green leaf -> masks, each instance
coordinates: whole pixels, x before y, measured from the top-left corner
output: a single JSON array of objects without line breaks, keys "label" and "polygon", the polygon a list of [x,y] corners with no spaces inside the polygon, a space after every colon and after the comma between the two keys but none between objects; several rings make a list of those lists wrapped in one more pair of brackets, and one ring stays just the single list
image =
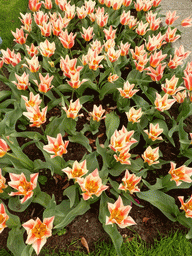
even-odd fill
[{"label": "green leaf", "polygon": [[9,233],[8,237],[7,244],[8,249],[12,252],[14,256],[21,256],[22,252],[25,248],[26,246],[23,240],[23,235],[25,231],[24,229],[19,229],[19,227],[15,228],[13,228]]},{"label": "green leaf", "polygon": [[65,197],[65,195],[69,198],[70,202],[70,208],[74,206],[76,198],[77,192],[77,187],[76,185],[72,185],[70,186],[66,189],[65,189],[63,194]]},{"label": "green leaf", "polygon": [[85,157],[87,165],[87,170],[88,168],[89,172],[93,172],[96,168],[99,169],[99,164],[97,158],[97,152],[95,151],[89,154]]},{"label": "green leaf", "polygon": [[11,95],[11,91],[0,91],[0,101],[2,101],[9,97]]},{"label": "green leaf", "polygon": [[182,143],[182,141],[189,141],[188,138],[188,134],[189,133],[185,132],[184,127],[183,129],[184,124],[183,122],[184,118],[181,118],[179,122],[179,136],[180,146],[180,150],[186,150],[184,149],[188,148],[189,144],[186,145],[186,143]]},{"label": "green leaf", "polygon": [[174,198],[160,191],[156,190],[149,190],[149,191],[137,193],[137,195],[139,198],[149,202],[156,207],[168,218],[172,221],[174,222],[177,221],[177,216],[179,213],[178,207],[176,206]]},{"label": "green leaf", "polygon": [[51,199],[50,195],[47,194],[47,193],[40,191],[35,197],[34,195],[33,202],[33,203],[37,203],[41,205],[46,208],[48,205]]},{"label": "green leaf", "polygon": [[116,129],[118,129],[120,123],[120,119],[118,115],[114,112],[113,111],[111,112],[110,113],[106,115],[105,121],[106,131],[107,138],[110,139]]},{"label": "green leaf", "polygon": [[71,142],[78,143],[82,145],[90,152],[92,152],[92,149],[90,145],[89,146],[89,141],[87,137],[82,134],[81,132],[78,132],[74,135],[69,137],[69,141]]},{"label": "green leaf", "polygon": [[13,196],[15,197],[10,197],[8,205],[9,209],[16,212],[21,212],[25,211],[30,204],[31,204],[32,200],[32,198],[30,198],[25,202],[21,204],[21,203],[18,196]]},{"label": "green leaf", "polygon": [[90,205],[85,201],[82,198],[78,205],[69,212],[64,218],[61,222],[61,223],[55,226],[55,229],[60,228],[62,228],[66,226],[74,220],[78,215],[82,215],[90,209]]}]

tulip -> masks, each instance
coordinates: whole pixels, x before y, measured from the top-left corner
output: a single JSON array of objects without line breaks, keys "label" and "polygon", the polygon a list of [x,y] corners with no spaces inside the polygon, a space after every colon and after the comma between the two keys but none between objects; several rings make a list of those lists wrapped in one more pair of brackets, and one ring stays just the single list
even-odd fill
[{"label": "tulip", "polygon": [[74,102],[73,103],[71,99],[68,109],[65,107],[63,107],[63,109],[66,113],[67,114],[67,118],[70,118],[75,119],[77,117],[83,116],[83,114],[79,115],[78,114],[78,113],[80,110],[82,106],[80,103],[79,99],[78,99]]},{"label": "tulip", "polygon": [[173,60],[171,57],[173,56],[170,56],[170,60],[168,64],[168,67],[171,69],[176,69],[178,66],[183,64],[183,58],[176,55],[174,55]]},{"label": "tulip", "polygon": [[51,36],[52,26],[51,27],[51,22],[45,23],[47,22],[43,22],[43,24],[42,25],[38,25],[41,31],[41,35],[45,37],[47,37]]},{"label": "tulip", "polygon": [[100,15],[96,14],[96,20],[97,24],[101,27],[103,27],[107,24],[108,20],[108,16],[109,17],[107,13],[104,15]]},{"label": "tulip", "polygon": [[162,0],[153,0],[153,7],[158,7]]},{"label": "tulip", "polygon": [[45,0],[45,2],[43,3],[46,9],[48,10],[52,9],[52,1],[50,0]]},{"label": "tulip", "polygon": [[151,67],[150,67],[143,69],[149,71],[152,73],[145,73],[150,76],[153,81],[157,81],[161,80],[161,79],[163,76],[163,72],[166,66],[166,65],[159,64],[159,66],[155,69],[154,69]]},{"label": "tulip", "polygon": [[52,235],[53,222],[55,217],[54,216],[49,218],[44,218],[43,223],[41,221],[37,216],[37,219],[35,220],[32,219],[21,225],[26,229],[28,237],[27,238],[26,243],[30,245],[32,244],[32,246],[34,249],[37,255],[39,254],[42,248],[46,242],[46,239]]},{"label": "tulip", "polygon": [[162,21],[160,18],[156,19],[153,17],[150,22],[149,25],[150,23],[150,30],[155,31],[158,29],[159,29],[160,25]]},{"label": "tulip", "polygon": [[103,117],[101,116],[105,113],[105,109],[102,109],[102,105],[101,104],[98,108],[95,104],[93,107],[93,112],[88,113],[92,116],[93,120],[99,122],[100,120],[105,118],[107,116],[103,116]]},{"label": "tulip", "polygon": [[138,46],[135,47],[135,51],[132,49],[130,49],[132,56],[132,57],[134,60],[138,60],[140,56],[146,55],[145,54],[146,52],[144,48],[144,44],[142,44],[142,45],[138,47]]},{"label": "tulip", "polygon": [[10,217],[6,214],[4,205],[3,204],[2,202],[0,205],[0,232],[1,234],[4,229],[4,228],[8,227],[6,225],[6,222],[9,218]]},{"label": "tulip", "polygon": [[27,200],[33,196],[33,191],[36,187],[37,185],[38,173],[32,174],[30,176],[30,182],[28,182],[24,174],[23,173],[19,174],[9,173],[11,181],[9,182],[8,183],[9,186],[19,191],[17,192],[12,192],[8,195],[12,196],[19,195],[25,196],[19,201],[22,203],[26,202]]},{"label": "tulip", "polygon": [[137,12],[141,11],[142,9],[143,11],[144,4],[143,0],[136,0],[136,3],[134,5]]},{"label": "tulip", "polygon": [[158,137],[163,131],[164,130],[159,128],[159,124],[158,123],[155,125],[154,126],[151,122],[150,125],[149,132],[148,130],[144,130],[144,132],[149,136],[147,137],[153,141],[158,140],[163,140],[161,136],[159,137]]},{"label": "tulip", "polygon": [[171,166],[171,170],[170,168],[169,173],[171,176],[171,180],[174,180],[175,181],[177,186],[178,186],[183,183],[180,181],[188,182],[186,183],[190,183],[192,182],[192,178],[191,180],[190,177],[192,174],[192,168],[189,168],[184,165],[180,166],[180,167],[175,169],[176,165],[174,162],[170,162]]},{"label": "tulip", "polygon": [[148,51],[153,51],[160,48],[164,43],[163,42],[164,38],[165,40],[165,35],[161,35],[161,33],[160,33],[156,36],[152,35],[154,36],[152,38],[149,34],[148,40],[149,41],[145,44]]},{"label": "tulip", "polygon": [[81,35],[85,41],[90,41],[93,37],[94,34],[92,34],[93,32],[93,27],[89,27],[86,29],[83,27],[82,26],[83,33],[81,33]]},{"label": "tulip", "polygon": [[112,3],[112,0],[105,0],[105,4],[107,7],[111,7]]},{"label": "tulip", "polygon": [[12,31],[11,31],[13,35],[15,38],[16,39],[12,40],[19,44],[25,44],[26,42],[26,40],[28,35],[27,33],[25,37],[24,34],[24,32],[22,28],[19,30],[17,27],[16,29],[16,33]]},{"label": "tulip", "polygon": [[123,183],[120,184],[118,189],[126,191],[128,190],[131,193],[129,194],[133,194],[135,192],[140,192],[140,189],[136,185],[141,181],[141,177],[138,177],[134,174],[130,174],[128,170],[126,170],[124,178],[122,179]]},{"label": "tulip", "polygon": [[73,179],[77,180],[76,179],[81,177],[86,174],[87,174],[88,171],[86,165],[86,160],[82,161],[84,162],[78,163],[76,160],[73,164],[72,168],[67,167],[67,168],[60,170],[66,173],[68,177],[68,179]]},{"label": "tulip", "polygon": [[26,67],[29,68],[32,73],[36,72],[40,69],[39,60],[38,62],[38,58],[35,54],[32,58],[33,59],[29,59],[25,57],[26,60],[29,66],[29,67],[25,64],[22,65]]},{"label": "tulip", "polygon": [[111,75],[113,74],[111,72],[108,78],[108,82],[112,83],[118,79],[120,77],[116,74]]},{"label": "tulip", "polygon": [[[8,186],[4,183],[6,183],[6,179],[2,176],[2,172],[0,167],[0,193],[3,193],[3,189],[4,189]],[[1,228],[0,230],[1,232]]]},{"label": "tulip", "polygon": [[128,142],[126,146],[126,143],[125,146],[122,148],[121,149],[119,154],[115,154],[114,157],[116,161],[121,163],[122,164],[130,165],[131,163],[129,160],[129,159],[131,156],[130,152],[129,154],[130,146]]},{"label": "tulip", "polygon": [[132,207],[128,205],[129,206],[124,206],[121,197],[119,196],[117,200],[114,204],[110,203],[108,203],[108,209],[110,213],[110,214],[109,218],[107,215],[106,219],[106,223],[105,224],[107,225],[115,223],[116,224],[121,228],[124,228],[128,226],[134,225],[136,224],[132,217],[128,216],[129,213]]},{"label": "tulip", "polygon": [[22,98],[24,99],[26,107],[34,107],[35,105],[39,106],[40,105],[42,100],[40,99],[40,95],[38,94],[34,95],[33,92],[30,92],[29,96],[29,100],[26,96],[21,95]]},{"label": "tulip", "polygon": [[106,40],[113,39],[115,39],[115,36],[116,30],[113,30],[112,25],[109,27],[109,30],[105,29],[102,31],[106,34],[105,35]]},{"label": "tulip", "polygon": [[98,197],[99,197],[104,190],[108,189],[108,186],[103,185],[102,182],[101,178],[99,177],[99,173],[97,167],[94,171],[84,178],[77,178],[77,182],[80,186],[82,191],[83,191],[83,198],[84,200],[88,200],[90,198],[94,195]]},{"label": "tulip", "polygon": [[38,90],[43,93],[45,93],[52,89],[53,87],[53,85],[51,85],[51,81],[53,80],[54,76],[49,77],[49,74],[46,74],[46,75],[44,78],[40,72],[39,75],[40,83],[39,85],[37,80],[33,80],[36,84],[38,86]]},{"label": "tulip", "polygon": [[70,76],[70,78],[71,80],[66,82],[74,89],[76,89],[80,87],[81,85],[82,84],[87,81],[89,80],[87,79],[82,79],[84,80],[80,81],[80,72],[76,72],[75,74]]},{"label": "tulip", "polygon": [[27,52],[32,58],[33,56],[38,54],[38,51],[39,47],[35,47],[33,43],[32,43],[30,48],[27,44],[26,46]]},{"label": "tulip", "polygon": [[111,7],[115,10],[117,10],[121,8],[123,1],[124,0],[112,0],[111,4],[112,2]]},{"label": "tulip", "polygon": [[35,23],[38,25],[43,26],[43,23],[47,23],[47,22],[49,18],[48,14],[43,12],[44,11],[39,11],[33,14]]},{"label": "tulip", "polygon": [[144,162],[147,162],[150,167],[153,164],[158,164],[159,162],[160,161],[156,161],[159,157],[159,147],[152,149],[149,145],[142,155],[142,157],[144,160]]},{"label": "tulip", "polygon": [[95,22],[96,18],[96,15],[93,13],[92,13],[88,15],[90,20],[93,22]]},{"label": "tulip", "polygon": [[168,27],[168,28],[165,35],[165,39],[169,44],[169,42],[173,43],[174,42],[182,36],[179,35],[175,36],[177,35],[175,35],[177,30],[177,28],[174,28],[172,31],[170,27]]},{"label": "tulip", "polygon": [[67,28],[66,30],[61,32],[59,37],[60,41],[62,44],[64,48],[71,49],[74,45],[75,41],[74,40],[76,36],[76,33],[74,36],[72,32],[69,34],[68,33]]},{"label": "tulip", "polygon": [[140,122],[139,118],[140,119],[143,113],[141,108],[140,107],[137,111],[134,107],[131,107],[129,111],[130,112],[125,112],[125,113],[127,117],[129,122],[135,123],[139,123]]},{"label": "tulip", "polygon": [[40,46],[40,50],[41,54],[45,57],[49,57],[48,58],[52,56],[55,52],[56,46],[55,47],[55,42],[50,43],[47,39],[43,42],[41,42],[39,46]]},{"label": "tulip", "polygon": [[100,54],[103,48],[103,45],[101,45],[101,42],[96,39],[97,40],[92,41],[92,43],[90,43],[91,48],[94,52],[95,50],[97,54]]},{"label": "tulip", "polygon": [[98,68],[102,68],[103,66],[98,64],[104,59],[104,55],[99,56],[97,52],[90,49],[89,48],[87,55],[87,64],[89,65],[89,69],[97,70]]},{"label": "tulip", "polygon": [[148,30],[147,29],[147,28],[149,24],[147,23],[143,23],[141,20],[138,24],[138,26],[135,31],[136,31],[137,34],[141,36],[145,35]]},{"label": "tulip", "polygon": [[169,26],[173,24],[175,20],[176,20],[180,17],[178,16],[176,16],[176,11],[170,12],[172,11],[168,11],[167,13],[166,11],[166,18],[165,23]]},{"label": "tulip", "polygon": [[132,0],[123,0],[123,3],[122,4],[126,7],[128,7],[132,2]]},{"label": "tulip", "polygon": [[30,86],[29,79],[29,74],[26,74],[25,72],[21,75],[23,76],[20,76],[16,74],[15,75],[15,76],[18,81],[19,82],[12,81],[12,83],[14,83],[17,87],[18,90],[24,90],[28,89],[28,86]]},{"label": "tulip", "polygon": [[135,30],[134,29],[136,28],[137,22],[137,18],[134,18],[134,16],[130,16],[130,19],[128,23],[129,29]]},{"label": "tulip", "polygon": [[124,10],[120,17],[120,23],[123,25],[128,25],[129,22],[131,17],[130,15],[130,11],[129,10],[126,14],[125,10]]},{"label": "tulip", "polygon": [[115,40],[114,39],[110,39],[106,41],[103,46],[105,47],[105,52],[109,52],[107,51],[111,48],[114,48],[115,46]]},{"label": "tulip", "polygon": [[185,204],[183,200],[184,198],[183,196],[179,196],[178,198],[181,203],[181,205],[180,209],[184,210],[185,212],[186,219],[187,218],[192,218],[192,194],[191,196],[187,202]]},{"label": "tulip", "polygon": [[192,16],[190,16],[188,17],[183,20],[182,19],[181,25],[184,27],[191,27],[192,25],[192,18],[189,18]]},{"label": "tulip", "polygon": [[110,142],[109,149],[110,147],[113,151],[117,152],[117,151],[121,152],[121,151],[126,145],[126,140],[125,142],[126,137],[126,134],[119,134],[119,133],[116,129],[115,131],[111,137]]},{"label": "tulip", "polygon": [[30,127],[34,127],[34,126],[39,128],[42,124],[46,122],[46,115],[48,106],[46,106],[46,107],[42,109],[42,112],[40,111],[39,106],[35,105],[32,109],[32,107],[27,107],[27,112],[23,112],[23,116],[24,115],[29,119],[32,124],[31,123]]},{"label": "tulip", "polygon": [[114,62],[117,61],[120,56],[121,52],[121,50],[116,50],[112,47],[108,49],[107,53],[108,59],[109,57],[110,62]]},{"label": "tulip", "polygon": [[0,158],[2,158],[7,152],[8,151],[10,150],[9,146],[7,145],[6,141],[0,138]]},{"label": "tulip", "polygon": [[147,56],[147,52],[145,55],[142,55],[138,57],[137,62],[135,59],[134,62],[136,67],[136,71],[137,70],[140,72],[144,71],[142,70],[147,70],[145,69],[144,69],[146,64],[147,64],[148,60]]},{"label": "tulip", "polygon": [[129,81],[126,81],[124,84],[123,90],[122,88],[116,88],[119,90],[120,94],[123,98],[127,98],[130,99],[132,97],[134,97],[132,96],[140,90],[133,90],[133,89],[135,85],[136,84],[130,84]]},{"label": "tulip", "polygon": [[188,73],[184,72],[185,76],[184,78],[183,76],[184,82],[184,84],[187,89],[187,90],[192,91],[192,73],[186,74]]},{"label": "tulip", "polygon": [[129,49],[131,44],[128,43],[128,42],[124,44],[121,42],[120,45],[120,47],[119,47],[121,51],[121,56],[125,56],[128,55]]},{"label": "tulip", "polygon": [[162,98],[161,95],[156,92],[155,108],[160,111],[162,112],[171,108],[171,106],[177,101],[174,99],[168,99],[168,94],[165,94]]},{"label": "tulip", "polygon": [[32,23],[31,13],[26,13],[25,15],[21,13],[20,14],[22,18],[22,20],[19,16],[19,18],[23,25],[24,23],[24,26],[21,27],[26,30],[30,33],[32,29],[31,25]]},{"label": "tulip", "polygon": [[88,14],[90,14],[94,12],[94,8],[96,3],[95,1],[89,0],[90,1],[85,1],[85,7],[87,11]]},{"label": "tulip", "polygon": [[65,8],[66,10],[65,11],[65,15],[67,19],[72,20],[75,16],[75,5],[70,5],[70,3],[68,3]]},{"label": "tulip", "polygon": [[186,90],[184,90],[184,91],[176,93],[177,94],[173,96],[174,100],[175,98],[178,103],[183,103],[185,98],[187,97],[186,92]]},{"label": "tulip", "polygon": [[31,11],[35,12],[39,11],[40,7],[41,9],[42,2],[39,2],[39,0],[29,0],[28,7]]},{"label": "tulip", "polygon": [[176,46],[175,51],[175,55],[182,58],[182,60],[186,59],[190,54],[192,52],[188,51],[186,51],[185,53],[184,48],[182,44],[178,49]]},{"label": "tulip", "polygon": [[62,75],[69,77],[67,78],[71,78],[72,75],[73,77],[76,73],[81,71],[83,67],[82,66],[78,66],[76,69],[77,58],[72,59],[71,60],[67,54],[64,60],[62,56],[60,62],[60,66],[61,70],[65,73]]},{"label": "tulip", "polygon": [[156,19],[157,13],[153,13],[153,11],[149,11],[151,12],[146,13],[146,20],[149,24],[151,21]]},{"label": "tulip", "polygon": [[3,59],[1,60],[0,61],[0,70],[2,68],[4,63]]},{"label": "tulip", "polygon": [[134,130],[128,131],[127,130],[124,125],[121,130],[118,131],[119,135],[123,135],[124,133],[125,137],[125,144],[126,146],[130,146],[135,143],[138,141],[133,138],[130,138],[133,136],[134,132]]},{"label": "tulip", "polygon": [[56,138],[54,138],[50,136],[47,135],[48,145],[43,146],[43,149],[49,153],[55,155],[51,155],[51,158],[53,158],[57,156],[63,157],[62,156],[62,155],[67,153],[67,149],[66,149],[69,143],[69,141],[67,141],[63,142],[61,133],[59,133]]},{"label": "tulip", "polygon": [[[65,25],[62,20],[62,18],[54,20],[51,21],[52,27],[53,35],[59,36],[62,31],[62,30],[65,26]],[[69,20],[67,18],[65,22],[68,24]]]},{"label": "tulip", "polygon": [[80,19],[84,19],[87,15],[88,14],[86,9],[85,6],[81,6],[81,8],[77,7],[76,9],[78,18]]},{"label": "tulip", "polygon": [[164,60],[167,56],[167,54],[162,54],[162,51],[157,52],[155,51],[153,55],[152,53],[149,60],[150,62],[150,66],[154,68],[157,68],[155,67],[159,66],[160,62]]},{"label": "tulip", "polygon": [[176,88],[179,78],[176,78],[175,75],[170,79],[171,80],[165,79],[166,82],[164,86],[164,84],[161,85],[162,90],[166,93],[170,95],[174,95],[177,92],[186,88],[182,86],[180,86],[177,88]]},{"label": "tulip", "polygon": [[148,11],[152,8],[153,4],[150,0],[145,0],[143,3],[143,11],[146,12]]}]

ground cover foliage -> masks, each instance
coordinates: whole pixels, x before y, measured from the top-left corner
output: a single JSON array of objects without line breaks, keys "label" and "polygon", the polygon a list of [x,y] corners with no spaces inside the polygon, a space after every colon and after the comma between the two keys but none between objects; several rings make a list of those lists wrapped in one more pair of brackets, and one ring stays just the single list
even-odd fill
[{"label": "ground cover foliage", "polygon": [[[15,256],[38,254],[52,233],[64,235],[66,227],[80,216],[92,210],[97,211],[99,222],[112,241],[118,255],[122,255],[121,249],[123,238],[120,229],[126,230],[138,225],[133,212],[136,207],[141,212],[144,206],[148,203],[159,209],[170,221],[179,223],[188,229],[187,238],[192,239],[192,214],[191,177],[192,173],[191,122],[192,63],[185,62],[190,52],[185,52],[183,46],[175,50],[170,45],[180,37],[180,32],[175,26],[177,17],[175,12],[166,12],[165,25],[161,25],[163,18],[160,13],[160,0],[147,1],[74,1],[68,2],[63,0],[40,2],[36,0],[29,0],[29,12],[20,15],[21,27],[12,32],[16,44],[12,49],[1,49],[1,72],[0,79],[10,90],[0,92],[0,206],[0,233],[9,230],[7,246]],[[191,17],[187,17],[179,25],[187,28],[192,26]],[[85,237],[81,242],[90,251]],[[142,222],[147,223],[150,218],[145,217]]]}]

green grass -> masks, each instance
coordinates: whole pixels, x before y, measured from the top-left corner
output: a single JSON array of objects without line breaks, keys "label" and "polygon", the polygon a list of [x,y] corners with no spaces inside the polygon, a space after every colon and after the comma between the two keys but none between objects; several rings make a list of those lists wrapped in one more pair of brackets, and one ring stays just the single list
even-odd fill
[{"label": "green grass", "polygon": [[[125,256],[182,256],[192,256],[192,243],[186,239],[184,233],[177,232],[168,236],[170,237],[161,237],[160,241],[155,240],[154,245],[150,247],[145,245],[146,243],[137,237],[132,240],[128,242],[123,243],[122,250],[122,254]],[[89,256],[116,256],[115,250],[112,244],[103,242],[96,244],[94,251],[90,253]],[[62,251],[46,248],[44,247],[40,252],[39,256],[85,256],[89,254],[82,252],[78,251],[69,252]],[[0,250],[0,256],[12,256],[8,252],[4,250]],[[33,256],[37,255],[34,252]]]},{"label": "green grass", "polygon": [[12,48],[13,44],[13,40],[14,38],[11,32],[11,29],[14,33],[16,30],[16,28],[20,28],[21,26],[21,22],[19,18],[20,17],[21,19],[20,12],[24,14],[25,13],[27,12],[28,2],[28,0],[0,0],[0,37],[2,38],[3,42],[0,47],[0,49]]}]

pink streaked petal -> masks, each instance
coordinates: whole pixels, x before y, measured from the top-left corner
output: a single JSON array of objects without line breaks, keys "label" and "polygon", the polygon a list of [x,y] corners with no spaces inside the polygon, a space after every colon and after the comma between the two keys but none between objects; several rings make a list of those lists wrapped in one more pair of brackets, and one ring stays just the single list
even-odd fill
[{"label": "pink streaked petal", "polygon": [[34,243],[37,239],[35,235],[31,232],[30,231],[30,235],[29,233],[26,241],[27,242],[25,243],[30,245]]},{"label": "pink streaked petal", "polygon": [[49,218],[45,218],[43,222],[47,227],[47,228],[52,229],[55,216],[53,216]]},{"label": "pink streaked petal", "polygon": [[34,242],[32,246],[36,252],[37,254],[37,256],[40,252],[43,246],[44,246],[46,242],[46,238],[41,238],[43,239],[38,239]]},{"label": "pink streaked petal", "polygon": [[35,186],[37,183],[37,181],[39,173],[34,173],[36,174],[31,174],[30,177],[31,184],[32,182]]},{"label": "pink streaked petal", "polygon": [[21,204],[25,202],[30,198],[33,196],[33,191],[31,191],[26,194],[28,195],[26,195],[20,200]]},{"label": "pink streaked petal", "polygon": [[87,200],[91,197],[90,194],[85,192],[85,193],[82,194],[84,200]]},{"label": "pink streaked petal", "polygon": [[27,232],[33,228],[35,224],[35,221],[32,219],[28,221],[21,225],[27,230]]}]

